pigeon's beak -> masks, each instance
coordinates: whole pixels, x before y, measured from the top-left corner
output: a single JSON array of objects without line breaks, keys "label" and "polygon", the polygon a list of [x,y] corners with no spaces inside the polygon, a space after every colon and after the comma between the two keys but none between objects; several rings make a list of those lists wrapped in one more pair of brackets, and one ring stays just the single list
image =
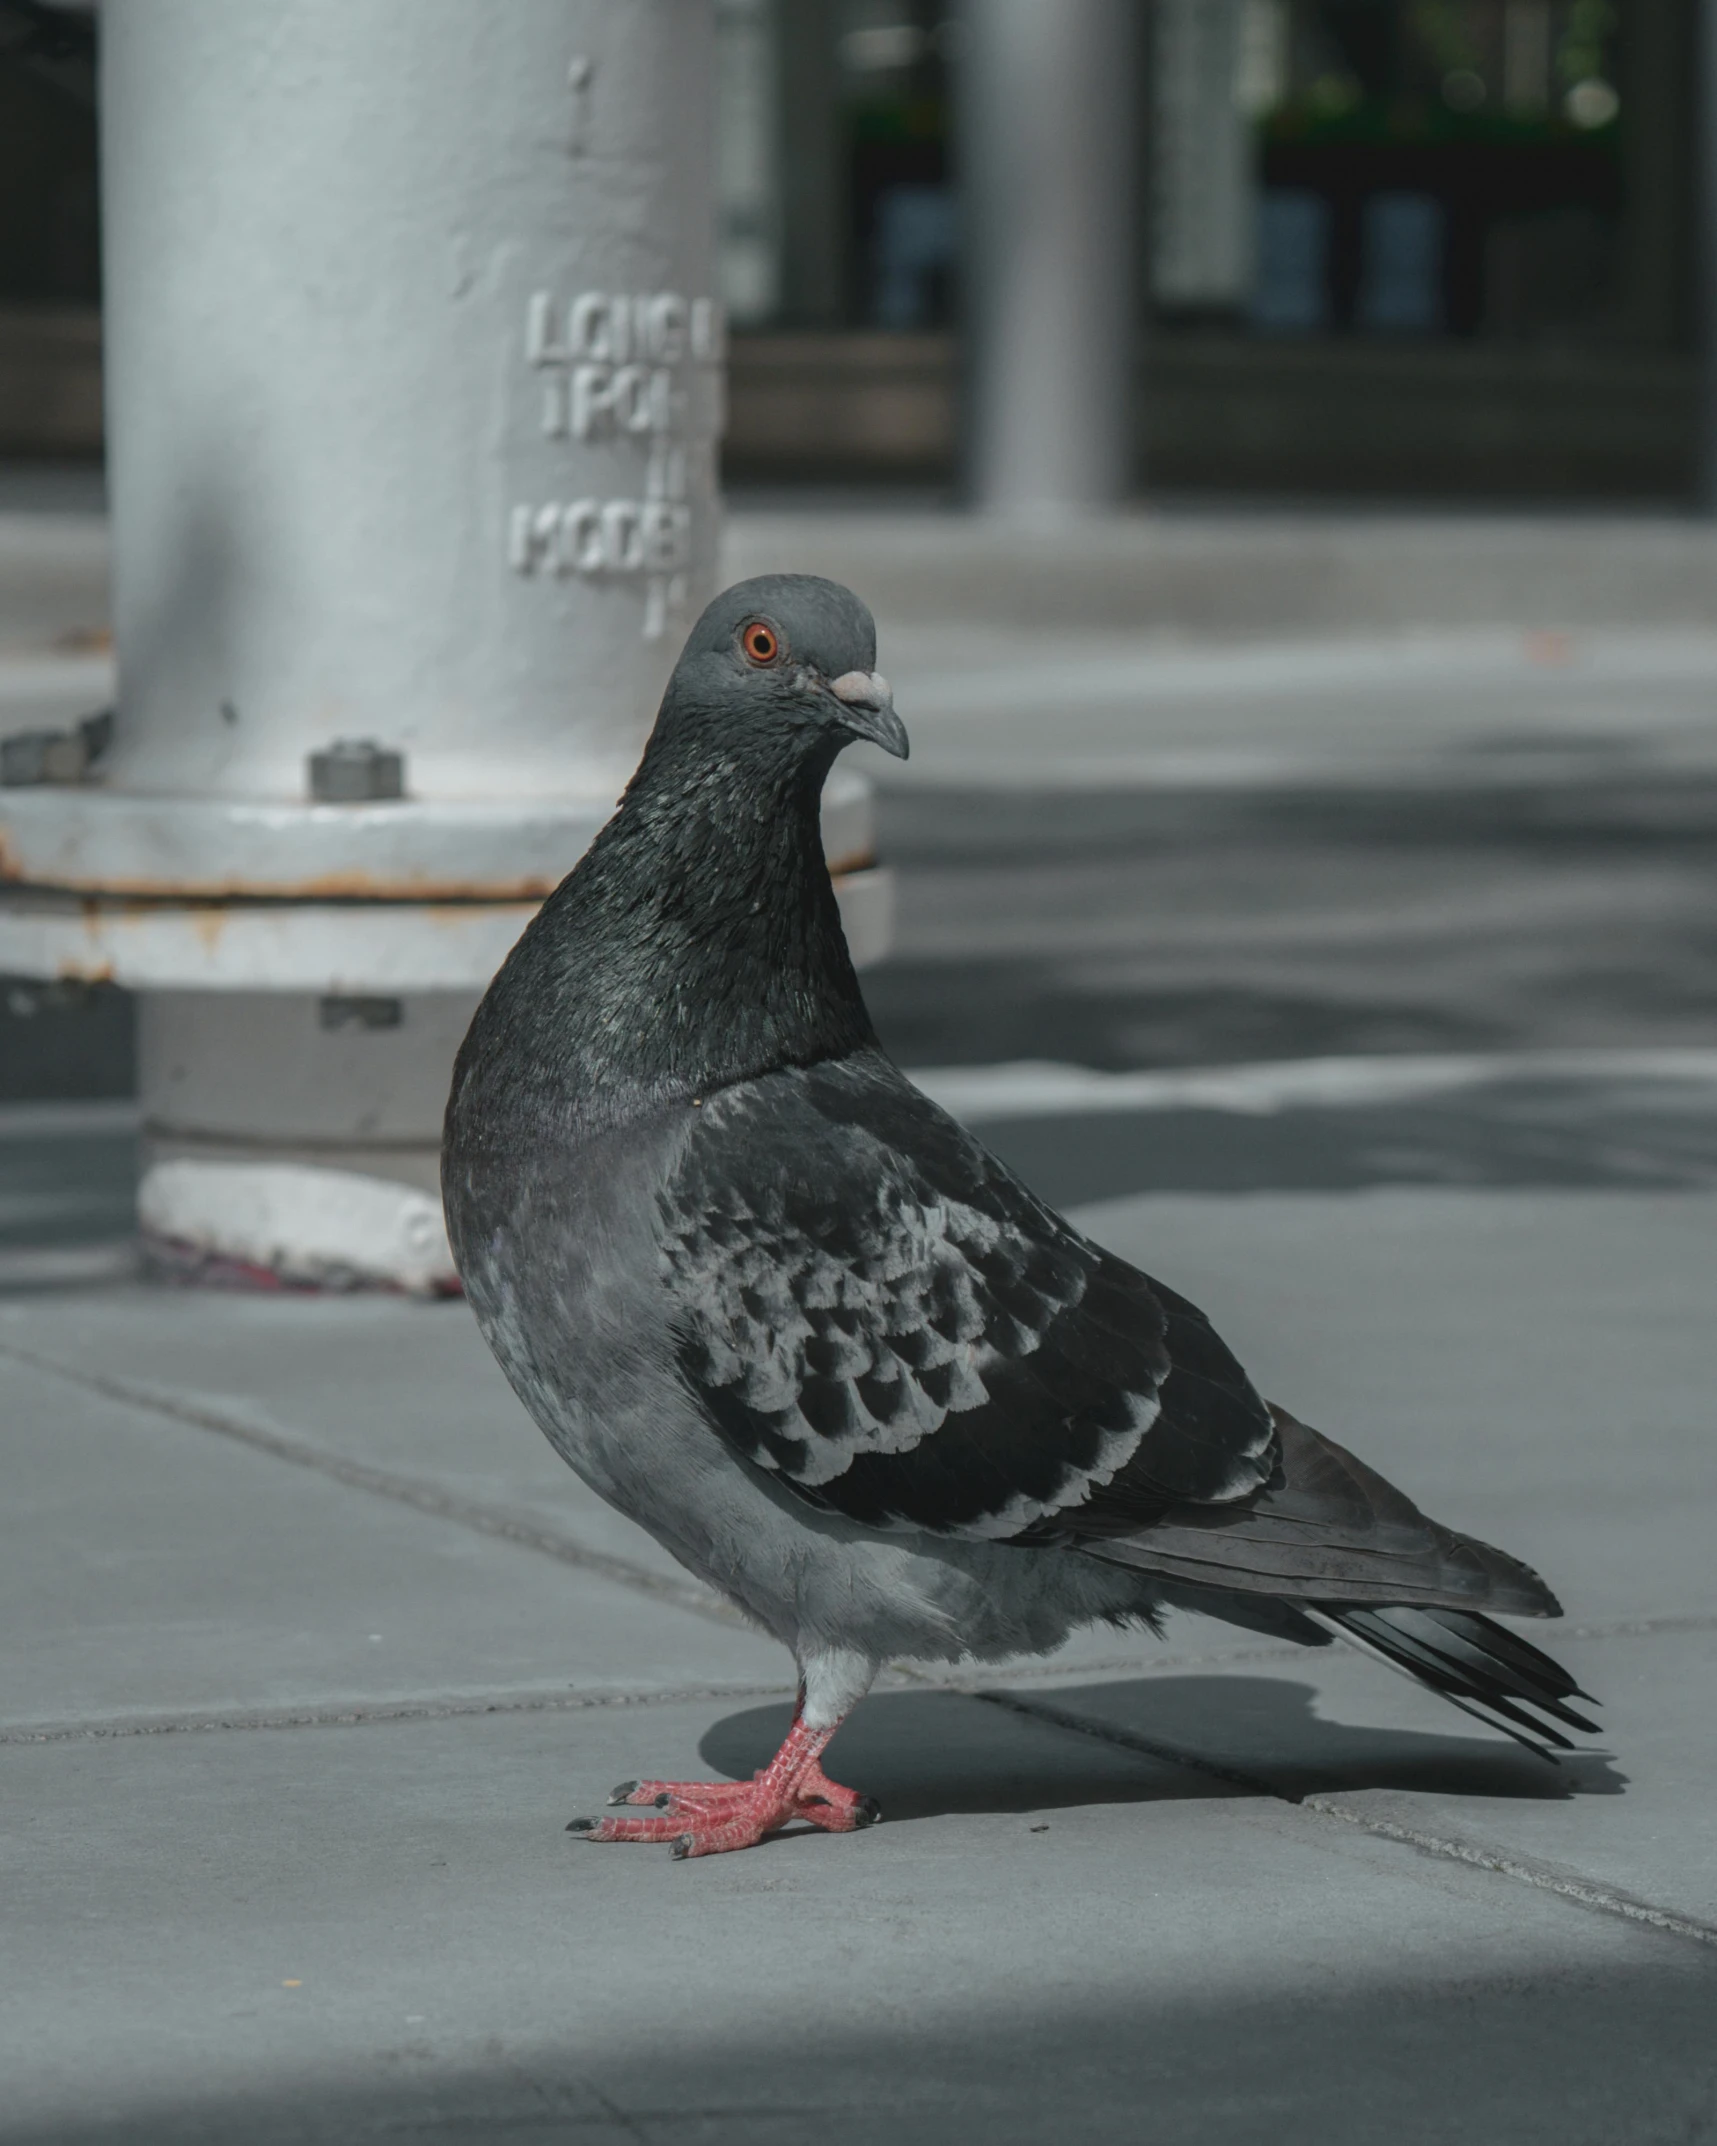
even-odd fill
[{"label": "pigeon's beak", "polygon": [[857,738],[876,745],[892,756],[906,761],[910,750],[907,732],[895,710],[888,681],[878,673],[854,670],[844,673],[832,681],[830,690],[843,705],[845,727]]}]

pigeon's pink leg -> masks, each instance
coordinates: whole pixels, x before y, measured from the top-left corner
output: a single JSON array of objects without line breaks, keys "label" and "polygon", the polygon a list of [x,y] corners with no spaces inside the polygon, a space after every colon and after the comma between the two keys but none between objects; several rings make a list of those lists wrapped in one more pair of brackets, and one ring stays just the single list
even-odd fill
[{"label": "pigeon's pink leg", "polygon": [[596,1841],[673,1842],[676,1860],[749,1846],[799,1818],[825,1831],[853,1831],[877,1822],[880,1814],[872,1800],[827,1778],[819,1759],[840,1724],[811,1728],[803,1719],[804,1699],[802,1689],[791,1729],[774,1759],[748,1782],[697,1782],[646,1781],[622,1783],[609,1800],[616,1805],[653,1807],[655,1816],[574,1820],[567,1830]]}]

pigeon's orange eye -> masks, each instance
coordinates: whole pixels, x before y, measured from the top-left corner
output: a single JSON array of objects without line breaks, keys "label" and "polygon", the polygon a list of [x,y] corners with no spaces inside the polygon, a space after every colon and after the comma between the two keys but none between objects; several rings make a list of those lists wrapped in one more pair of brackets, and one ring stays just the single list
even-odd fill
[{"label": "pigeon's orange eye", "polygon": [[741,637],[742,647],[748,659],[755,664],[766,665],[774,661],[779,652],[779,639],[773,628],[761,621],[755,621],[745,628]]}]

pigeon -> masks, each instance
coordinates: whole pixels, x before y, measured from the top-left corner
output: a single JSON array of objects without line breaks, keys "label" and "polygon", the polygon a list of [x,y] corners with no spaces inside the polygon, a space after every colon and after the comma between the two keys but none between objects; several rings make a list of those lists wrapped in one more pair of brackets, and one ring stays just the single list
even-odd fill
[{"label": "pigeon", "polygon": [[1545,1582],[1515,1558],[1436,1523],[1361,1460],[1260,1395],[1202,1311],[1062,1218],[896,1067],[877,1040],[847,948],[819,833],[820,791],[837,754],[857,740],[905,760],[909,740],[876,661],[872,616],[843,586],[784,573],[744,580],[712,601],[689,635],[637,769],[612,818],[528,926],[479,1006],[455,1066],[443,1140],[443,1189],[450,1244],[481,1331],[530,1414],[578,1475],[795,1656],[798,1702],[780,1752],[748,1782],[629,1781],[569,1830],[595,1842],[666,1842],[680,1858],[744,1848],[796,1821],[841,1833],[875,1822],[875,1803],[824,1774],[822,1754],[885,1662],[957,1663],[1048,1652],[1093,1622],[1152,1628],[1178,1608],[1308,1646],[1349,1639],[1547,1757],[1596,1726],[1568,1703],[1584,1696],[1558,1664],[1486,1614],[1560,1615]]}]

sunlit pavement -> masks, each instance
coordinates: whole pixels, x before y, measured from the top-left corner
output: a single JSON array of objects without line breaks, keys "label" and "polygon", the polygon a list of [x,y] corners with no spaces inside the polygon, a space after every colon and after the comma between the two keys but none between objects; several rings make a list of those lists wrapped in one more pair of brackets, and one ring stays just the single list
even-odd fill
[{"label": "sunlit pavement", "polygon": [[1013,650],[992,665],[882,648],[920,752],[883,814],[903,893],[897,956],[870,980],[881,1026],[902,1057],[1092,1231],[1207,1306],[1268,1391],[1381,1466],[1443,1518],[1512,1548],[1550,1576],[1569,1613],[1545,1638],[1603,1703],[1603,1748],[1553,1770],[1359,1656],[1279,1648],[1187,1618],[1156,1639],[1092,1634],[1054,1662],[889,1676],[836,1743],[833,1769],[884,1804],[883,1827],[688,1864],[563,1833],[626,1776],[749,1772],[779,1738],[791,1669],[561,1468],[509,1395],[458,1304],[181,1293],[130,1279],[125,1248],[133,1133],[123,1104],[0,1109],[0,1666],[0,2138],[62,2141],[849,2140],[1691,2141],[1717,2127],[1717,1433],[1712,1418],[1717,1079],[1713,914],[1717,664],[1694,633],[1639,638],[1587,694],[1573,644],[1535,649],[1522,633],[1391,674],[1344,642],[1259,685],[1221,648],[1151,701],[1151,649],[1038,645],[1058,701]]}]

